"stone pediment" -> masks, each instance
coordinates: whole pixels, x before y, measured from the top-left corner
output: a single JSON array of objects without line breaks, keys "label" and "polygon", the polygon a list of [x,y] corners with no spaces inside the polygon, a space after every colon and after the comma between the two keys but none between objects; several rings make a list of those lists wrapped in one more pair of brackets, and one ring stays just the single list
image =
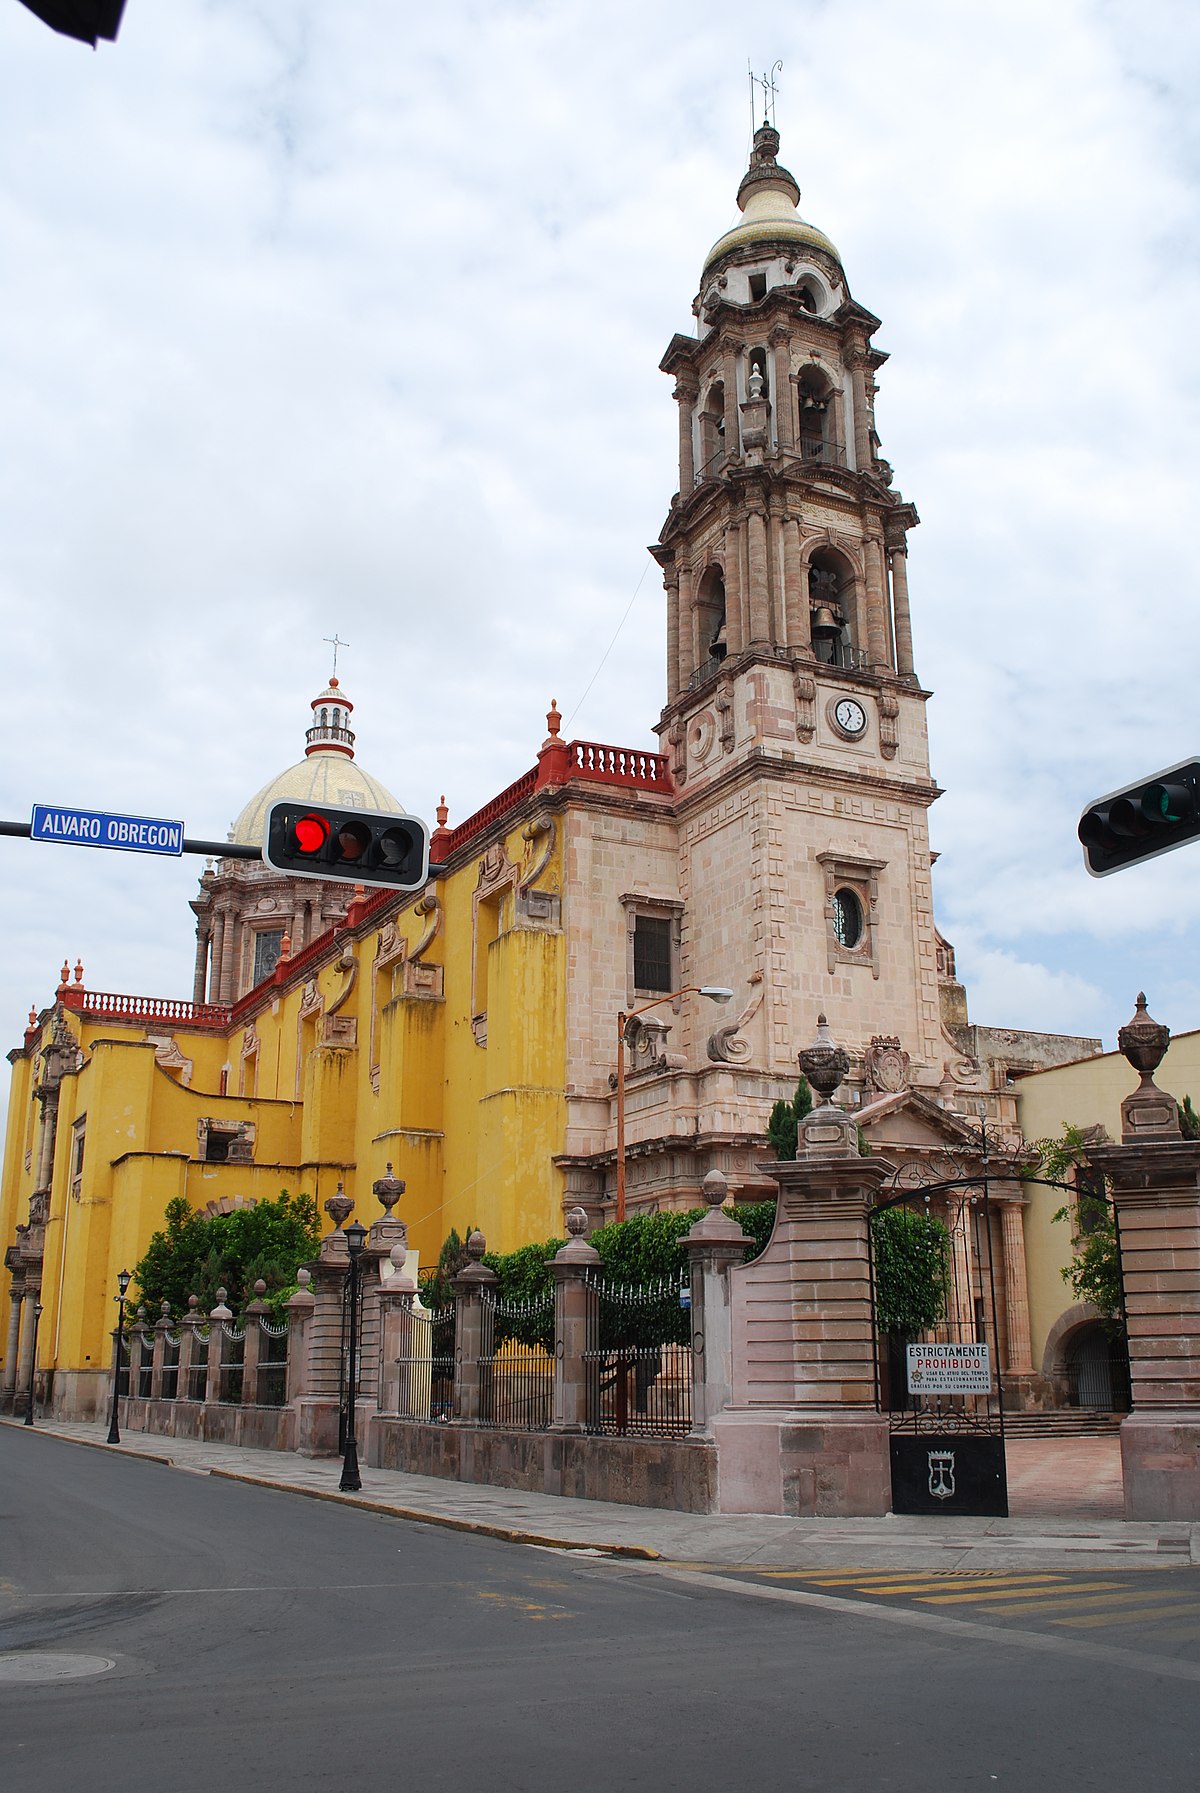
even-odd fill
[{"label": "stone pediment", "polygon": [[874,1099],[854,1111],[854,1116],[871,1148],[887,1156],[898,1148],[913,1152],[951,1148],[979,1151],[978,1123],[966,1117],[949,1112],[931,1097],[910,1089]]}]

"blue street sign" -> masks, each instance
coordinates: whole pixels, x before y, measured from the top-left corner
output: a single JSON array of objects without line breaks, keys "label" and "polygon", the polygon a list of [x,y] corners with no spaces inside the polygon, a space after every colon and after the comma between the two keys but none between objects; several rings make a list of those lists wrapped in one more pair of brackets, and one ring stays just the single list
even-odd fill
[{"label": "blue street sign", "polygon": [[185,824],[181,821],[136,817],[54,806],[35,805],[32,812],[31,835],[33,839],[102,848],[174,856],[182,856]]}]

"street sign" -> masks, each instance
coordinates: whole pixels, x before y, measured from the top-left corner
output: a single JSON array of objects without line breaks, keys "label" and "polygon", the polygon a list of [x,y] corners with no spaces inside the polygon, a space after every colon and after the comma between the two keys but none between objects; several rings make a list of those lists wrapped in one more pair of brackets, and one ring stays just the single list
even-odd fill
[{"label": "street sign", "polygon": [[911,1344],[907,1345],[907,1386],[910,1393],[926,1395],[935,1394],[989,1394],[992,1387],[989,1350],[987,1343],[941,1344]]},{"label": "street sign", "polygon": [[180,857],[184,849],[184,823],[180,821],[118,815],[57,806],[33,805],[30,834],[32,839],[101,848]]}]

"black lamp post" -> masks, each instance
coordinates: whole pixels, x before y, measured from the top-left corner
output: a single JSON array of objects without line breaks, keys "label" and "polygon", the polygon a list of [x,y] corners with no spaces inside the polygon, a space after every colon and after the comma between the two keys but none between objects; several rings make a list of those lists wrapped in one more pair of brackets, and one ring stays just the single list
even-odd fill
[{"label": "black lamp post", "polygon": [[356,1435],[356,1406],[358,1351],[358,1308],[360,1261],[368,1230],[357,1220],[344,1228],[348,1257],[349,1295],[348,1362],[346,1376],[346,1405],[344,1419],[345,1448],[339,1491],[356,1492],[361,1490],[362,1484],[358,1461]]},{"label": "black lamp post", "polygon": [[106,1442],[113,1445],[120,1443],[118,1420],[118,1411],[123,1343],[123,1326],[125,1297],[131,1278],[131,1273],[124,1269],[117,1276],[119,1293],[114,1299],[118,1302],[118,1324],[116,1332],[110,1424]]},{"label": "black lamp post", "polygon": [[33,1330],[27,1393],[27,1404],[23,1423],[28,1426],[33,1426],[35,1378],[37,1359],[38,1326],[43,1309],[39,1299],[34,1303],[33,1316]]}]

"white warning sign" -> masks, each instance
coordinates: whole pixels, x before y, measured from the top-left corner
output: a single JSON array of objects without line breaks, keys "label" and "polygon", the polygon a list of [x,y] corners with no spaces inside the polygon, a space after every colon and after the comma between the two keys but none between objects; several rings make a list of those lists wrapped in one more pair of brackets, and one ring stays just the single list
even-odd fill
[{"label": "white warning sign", "polygon": [[940,1344],[911,1344],[907,1345],[907,1385],[909,1392],[917,1394],[989,1394],[992,1388],[989,1347],[986,1343]]}]

